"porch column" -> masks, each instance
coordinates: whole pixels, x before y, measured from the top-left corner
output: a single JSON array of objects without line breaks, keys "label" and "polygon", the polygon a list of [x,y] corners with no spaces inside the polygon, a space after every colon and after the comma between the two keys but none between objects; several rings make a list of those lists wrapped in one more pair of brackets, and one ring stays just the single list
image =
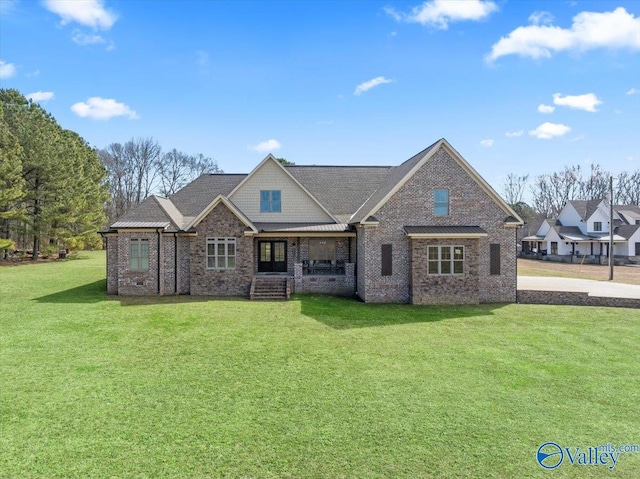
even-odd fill
[{"label": "porch column", "polygon": [[355,263],[345,263],[345,282],[347,286],[353,287],[355,292]]},{"label": "porch column", "polygon": [[303,271],[303,267],[302,263],[295,263],[294,266],[294,293],[302,291]]}]

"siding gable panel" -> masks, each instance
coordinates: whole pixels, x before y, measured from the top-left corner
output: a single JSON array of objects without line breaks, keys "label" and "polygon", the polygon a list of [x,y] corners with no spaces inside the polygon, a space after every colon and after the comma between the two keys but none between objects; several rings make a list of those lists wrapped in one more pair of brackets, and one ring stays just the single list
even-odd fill
[{"label": "siding gable panel", "polygon": [[[265,161],[229,198],[252,222],[335,222],[332,218],[290,177],[273,161]],[[281,190],[281,212],[260,212],[260,194],[261,190]]]}]

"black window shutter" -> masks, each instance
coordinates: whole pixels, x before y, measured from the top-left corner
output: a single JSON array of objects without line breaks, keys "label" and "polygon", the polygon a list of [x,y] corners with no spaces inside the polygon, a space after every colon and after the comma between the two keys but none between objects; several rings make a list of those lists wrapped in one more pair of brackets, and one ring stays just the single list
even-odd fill
[{"label": "black window shutter", "polygon": [[381,252],[382,276],[388,276],[392,275],[392,244],[381,244]]},{"label": "black window shutter", "polygon": [[490,275],[500,275],[501,262],[500,251],[500,244],[490,244]]}]

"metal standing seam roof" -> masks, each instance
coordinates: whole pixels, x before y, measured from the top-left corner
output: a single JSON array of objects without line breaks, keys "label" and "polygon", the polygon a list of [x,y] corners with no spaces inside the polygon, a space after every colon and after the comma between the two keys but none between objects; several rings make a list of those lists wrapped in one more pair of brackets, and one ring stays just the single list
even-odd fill
[{"label": "metal standing seam roof", "polygon": [[155,222],[133,221],[117,221],[111,225],[111,229],[121,229],[144,228],[162,228],[164,229],[170,226],[170,222]]},{"label": "metal standing seam roof", "polygon": [[407,235],[430,235],[439,236],[449,234],[458,236],[467,234],[470,235],[487,235],[487,232],[482,228],[478,226],[459,226],[455,225],[449,226],[433,226],[430,225],[426,226],[404,226],[404,230]]},{"label": "metal standing seam roof", "polygon": [[332,223],[272,223],[258,222],[253,224],[259,232],[345,232],[354,230],[348,224],[344,223],[340,224]]}]

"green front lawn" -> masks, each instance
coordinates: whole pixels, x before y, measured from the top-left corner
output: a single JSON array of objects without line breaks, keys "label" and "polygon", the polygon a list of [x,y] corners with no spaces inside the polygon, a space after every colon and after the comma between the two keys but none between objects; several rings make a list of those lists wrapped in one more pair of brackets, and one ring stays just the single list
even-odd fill
[{"label": "green front lawn", "polygon": [[640,453],[622,455],[612,472],[602,466],[575,466],[565,463],[551,472],[536,463],[536,449],[547,440],[571,447],[640,443],[640,310],[522,305],[485,305],[473,307],[414,307],[403,305],[365,305],[351,300],[304,295],[287,302],[265,303],[205,298],[108,299],[105,293],[104,253],[83,254],[77,260],[48,264],[0,268],[0,478],[48,477],[255,477],[392,478],[445,477],[635,477],[640,469]]}]

